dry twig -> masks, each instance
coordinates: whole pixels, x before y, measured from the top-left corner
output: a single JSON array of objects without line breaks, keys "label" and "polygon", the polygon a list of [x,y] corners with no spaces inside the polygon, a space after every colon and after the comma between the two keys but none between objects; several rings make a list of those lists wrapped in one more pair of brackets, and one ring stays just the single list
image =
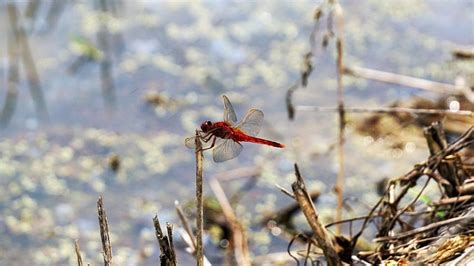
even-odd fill
[{"label": "dry twig", "polygon": [[306,189],[304,181],[299,171],[297,164],[295,164],[295,169],[296,181],[292,184],[292,188],[295,196],[295,198],[299,205],[306,218],[308,223],[313,231],[313,236],[319,246],[323,251],[327,259],[329,265],[340,265],[341,263],[337,253],[331,240],[324,226],[320,222],[318,214],[316,210],[309,194]]},{"label": "dry twig", "polygon": [[291,198],[295,199],[294,195],[289,191],[285,188],[277,184],[274,185],[283,193]]},{"label": "dry twig", "polygon": [[103,252],[104,266],[108,266],[112,265],[112,247],[111,247],[109,231],[107,218],[105,210],[103,206],[103,201],[102,196],[100,196],[97,202],[98,218],[99,220],[100,232],[102,243]]},{"label": "dry twig", "polygon": [[465,95],[470,101],[474,101],[474,96],[469,87],[465,86],[460,86],[444,83],[436,82],[428,80],[398,74],[365,68],[354,66],[344,67],[344,73],[348,75],[374,80],[382,82],[400,85],[444,94],[453,95]]}]

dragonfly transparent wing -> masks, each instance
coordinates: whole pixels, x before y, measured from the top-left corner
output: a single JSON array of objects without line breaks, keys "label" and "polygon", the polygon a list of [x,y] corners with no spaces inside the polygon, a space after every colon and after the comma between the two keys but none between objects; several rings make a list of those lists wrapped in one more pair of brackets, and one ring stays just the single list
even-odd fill
[{"label": "dragonfly transparent wing", "polygon": [[189,137],[185,139],[185,145],[186,147],[191,149],[195,149],[195,138],[196,138],[194,135],[193,137]]},{"label": "dragonfly transparent wing", "polygon": [[232,125],[236,123],[237,123],[237,117],[235,113],[234,109],[230,101],[227,97],[228,96],[223,95],[224,105],[225,109],[224,112],[224,121],[228,122]]},{"label": "dragonfly transparent wing", "polygon": [[216,162],[223,162],[234,158],[240,154],[243,148],[243,146],[239,143],[231,139],[225,139],[223,142],[216,146],[213,150],[213,160]]},{"label": "dragonfly transparent wing", "polygon": [[[213,138],[216,138],[214,145],[214,147],[216,147],[220,145],[224,140],[220,138],[216,137],[211,137],[208,142],[205,142],[201,140],[202,148],[206,149],[211,148],[211,146],[213,143]],[[194,136],[193,136],[185,139],[185,145],[186,147],[191,149],[195,149],[195,141],[196,137]]]},{"label": "dragonfly transparent wing", "polygon": [[235,127],[241,130],[248,135],[252,136],[256,136],[260,131],[263,122],[264,116],[263,112],[257,109],[250,109],[242,121]]}]

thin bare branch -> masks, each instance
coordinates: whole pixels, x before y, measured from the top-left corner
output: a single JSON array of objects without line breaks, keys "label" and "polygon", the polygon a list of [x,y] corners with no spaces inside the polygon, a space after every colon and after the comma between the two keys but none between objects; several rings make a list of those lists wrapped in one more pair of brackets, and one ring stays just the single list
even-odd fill
[{"label": "thin bare branch", "polygon": [[376,70],[372,69],[353,66],[347,67],[347,65],[344,69],[345,74],[357,77],[374,80],[382,82],[400,85],[419,89],[426,90],[438,93],[452,95],[464,95],[472,101],[474,96],[470,88],[466,86],[460,86],[444,83],[436,82],[428,80],[393,73]]},{"label": "thin bare branch", "polygon": [[285,188],[277,184],[274,185],[282,192],[291,198],[295,199],[294,195],[292,194],[294,193],[292,193]]}]

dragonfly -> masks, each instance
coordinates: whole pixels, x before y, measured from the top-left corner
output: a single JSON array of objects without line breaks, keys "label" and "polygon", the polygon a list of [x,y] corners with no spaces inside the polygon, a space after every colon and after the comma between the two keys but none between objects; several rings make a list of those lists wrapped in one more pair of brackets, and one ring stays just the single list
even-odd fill
[{"label": "dragonfly", "polygon": [[224,107],[224,116],[223,121],[216,122],[204,121],[201,125],[196,136],[185,138],[185,147],[196,149],[196,137],[201,142],[203,151],[212,149],[212,157],[215,162],[223,162],[234,158],[240,154],[243,148],[241,142],[247,142],[266,145],[278,148],[284,148],[284,145],[274,141],[256,137],[262,126],[264,115],[262,111],[257,109],[250,109],[241,122],[237,122],[237,117],[233,107],[227,96],[223,95]]}]

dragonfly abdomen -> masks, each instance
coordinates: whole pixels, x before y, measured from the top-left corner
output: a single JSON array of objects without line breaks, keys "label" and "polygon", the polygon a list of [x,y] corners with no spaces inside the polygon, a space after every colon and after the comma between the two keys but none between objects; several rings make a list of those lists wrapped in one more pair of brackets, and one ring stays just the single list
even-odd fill
[{"label": "dragonfly abdomen", "polygon": [[249,142],[253,143],[262,144],[274,147],[280,148],[284,148],[284,145],[280,143],[273,141],[255,137],[250,136],[246,135],[243,135],[239,136],[237,141],[244,142]]}]

